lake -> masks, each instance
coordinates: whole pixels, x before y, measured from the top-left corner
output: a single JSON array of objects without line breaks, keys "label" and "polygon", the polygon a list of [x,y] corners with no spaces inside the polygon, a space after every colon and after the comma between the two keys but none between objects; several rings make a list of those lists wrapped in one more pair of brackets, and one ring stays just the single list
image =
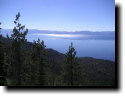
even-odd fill
[{"label": "lake", "polygon": [[[115,35],[113,34],[116,32],[110,33],[112,32],[96,33],[96,34],[92,32],[88,34],[88,31],[86,35],[84,31],[84,34],[72,34],[65,32],[60,33],[62,32],[45,31],[41,31],[43,32],[36,30],[30,30],[27,35],[26,37],[28,41],[33,42],[33,40],[38,40],[38,38],[39,38],[44,41],[47,48],[51,48],[65,54],[68,50],[69,46],[71,43],[72,41],[74,48],[75,48],[77,53],[77,57],[94,57],[94,58],[110,60],[115,61],[115,38],[114,40]],[[2,30],[2,35],[5,37],[8,32],[10,37],[11,31],[9,30]],[[101,34],[103,35],[100,35]]]},{"label": "lake", "polygon": [[45,35],[47,36],[43,35],[45,36],[38,34],[40,35],[36,35],[30,34],[27,36],[28,41],[32,42],[33,40],[37,40],[37,38],[41,38],[39,39],[44,40],[45,44],[47,48],[51,48],[56,50],[62,53],[66,53],[68,50],[69,46],[71,43],[72,42],[75,49],[76,49],[77,55],[79,57],[92,57],[102,59],[110,60],[115,61],[115,40],[103,40],[87,39],[77,39],[69,38],[72,36],[70,36],[66,38],[60,38],[61,36],[60,37],[58,36],[48,35],[50,36]]}]

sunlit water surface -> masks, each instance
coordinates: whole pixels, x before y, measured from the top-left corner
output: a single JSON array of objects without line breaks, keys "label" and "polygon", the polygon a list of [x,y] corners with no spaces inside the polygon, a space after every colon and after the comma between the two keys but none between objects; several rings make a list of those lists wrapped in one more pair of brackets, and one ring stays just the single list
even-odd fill
[{"label": "sunlit water surface", "polygon": [[61,34],[63,35],[57,34],[31,34],[27,36],[28,41],[32,42],[33,40],[37,40],[39,38],[42,40],[44,40],[45,44],[47,47],[48,48],[52,48],[62,53],[66,53],[68,51],[69,45],[70,45],[72,41],[73,42],[73,46],[74,46],[77,52],[77,56],[80,57],[92,57],[101,59],[105,59],[115,61],[115,40],[98,40],[92,39],[94,40],[90,39],[86,40],[87,39],[78,39],[81,37],[87,37],[85,36],[77,35],[73,35]]}]

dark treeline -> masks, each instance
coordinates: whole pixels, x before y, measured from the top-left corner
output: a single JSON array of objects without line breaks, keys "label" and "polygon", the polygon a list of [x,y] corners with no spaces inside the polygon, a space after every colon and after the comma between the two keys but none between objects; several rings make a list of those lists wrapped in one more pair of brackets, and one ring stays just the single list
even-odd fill
[{"label": "dark treeline", "polygon": [[[13,86],[83,86],[87,84],[91,86],[95,84],[96,86],[99,85],[99,86],[106,85],[105,81],[107,81],[108,82],[109,86],[113,86],[114,84],[114,79],[111,79],[113,80],[109,82],[108,79],[104,80],[105,79],[101,80],[101,83],[98,82],[98,79],[96,84],[91,82],[95,81],[93,80],[95,79],[86,79],[88,75],[84,74],[83,69],[84,71],[84,67],[78,62],[78,58],[76,56],[76,52],[73,46],[73,43],[71,43],[67,52],[64,56],[65,59],[61,61],[57,60],[58,59],[53,59],[55,55],[54,55],[49,58],[48,53],[48,51],[46,51],[46,46],[43,40],[42,42],[39,38],[37,41],[33,41],[32,46],[29,47],[31,48],[26,48],[25,44],[27,44],[27,41],[26,36],[28,33],[28,29],[25,28],[25,25],[20,24],[19,17],[20,19],[20,14],[19,12],[16,16],[16,18],[14,21],[15,26],[11,35],[6,37],[12,43],[7,44],[1,40],[3,38],[1,34],[0,37],[0,85]],[[58,67],[59,63],[61,63],[61,67],[59,69]],[[79,61],[81,60],[80,58]],[[92,78],[91,74],[90,75]],[[1,26],[1,22],[0,24]]]}]

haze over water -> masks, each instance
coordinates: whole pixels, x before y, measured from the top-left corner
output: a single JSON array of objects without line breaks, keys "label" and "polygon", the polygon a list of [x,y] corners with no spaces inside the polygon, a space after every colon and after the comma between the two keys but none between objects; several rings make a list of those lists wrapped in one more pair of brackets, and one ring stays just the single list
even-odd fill
[{"label": "haze over water", "polygon": [[33,35],[31,34],[27,36],[28,41],[32,41],[31,42],[34,40],[38,40],[36,39],[39,38],[43,40],[44,40],[44,41],[47,46],[47,48],[52,48],[62,53],[66,53],[68,50],[70,43],[73,42],[73,44],[77,52],[77,56],[80,57],[92,57],[102,59],[110,60],[115,61],[115,40],[102,40],[98,39],[100,40],[94,39],[81,39],[80,37],[84,38],[84,36],[80,35],[72,35],[62,34],[64,35],[57,34],[59,35],[55,34],[42,34],[44,35],[40,34],[36,35],[35,34]]}]

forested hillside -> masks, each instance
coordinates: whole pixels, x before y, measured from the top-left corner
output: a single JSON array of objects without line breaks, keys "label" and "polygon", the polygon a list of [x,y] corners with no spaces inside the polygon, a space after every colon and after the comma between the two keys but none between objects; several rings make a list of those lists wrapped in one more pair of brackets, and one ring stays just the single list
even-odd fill
[{"label": "forested hillside", "polygon": [[76,51],[72,42],[70,46],[69,44],[69,49],[67,49],[67,53],[65,54],[59,53],[58,51],[51,49],[47,49],[46,46],[47,46],[41,38],[36,41],[33,41],[33,43],[29,42],[27,42],[26,38],[25,38],[28,33],[28,29],[25,29],[25,25],[20,24],[19,20],[20,16],[20,13],[18,13],[14,22],[15,26],[12,33],[10,37],[7,35],[6,37],[0,36],[0,85],[11,86],[84,86],[111,86],[115,86],[115,62],[106,60],[92,58],[90,57],[79,57],[81,58],[76,57]]}]

